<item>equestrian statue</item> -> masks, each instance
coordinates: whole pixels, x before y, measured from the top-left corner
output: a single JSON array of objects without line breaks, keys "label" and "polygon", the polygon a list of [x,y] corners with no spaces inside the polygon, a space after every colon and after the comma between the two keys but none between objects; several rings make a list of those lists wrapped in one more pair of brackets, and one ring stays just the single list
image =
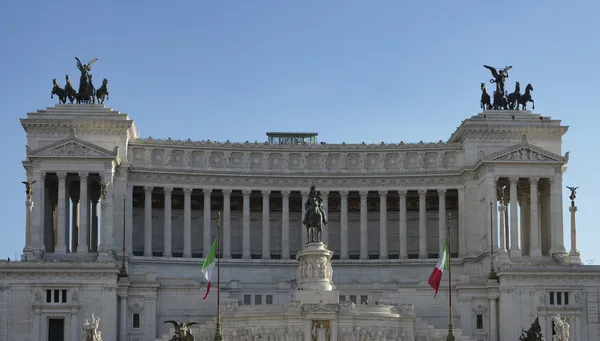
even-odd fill
[{"label": "equestrian statue", "polygon": [[85,64],[81,62],[79,58],[75,57],[80,74],[80,82],[77,92],[71,83],[69,75],[65,77],[66,82],[65,89],[61,88],[57,80],[53,78],[53,88],[51,94],[51,98],[53,98],[55,94],[59,100],[59,104],[66,104],[68,99],[70,104],[76,103],[79,104],[104,104],[104,101],[109,99],[108,90],[108,81],[105,77],[102,82],[102,86],[98,89],[93,86],[91,70],[92,64],[96,62],[99,58],[95,58]]},{"label": "equestrian statue", "polygon": [[[495,84],[496,88],[492,95],[493,96],[488,95],[484,83],[481,84],[482,95],[481,96],[480,105],[483,110],[527,110],[526,106],[528,102],[532,102],[532,109],[535,109],[535,102],[532,97],[533,86],[530,84],[527,85],[523,94],[520,93],[520,83],[516,81],[514,92],[510,93],[504,89],[506,80],[509,76],[508,72],[513,66],[507,66],[504,68],[497,68],[487,65],[483,65],[486,69],[490,70],[493,78],[490,79],[490,83]],[[492,100],[490,104],[490,96]]]},{"label": "equestrian statue", "polygon": [[323,208],[323,201],[320,192],[316,191],[315,185],[311,186],[307,201],[304,204],[305,214],[302,223],[306,226],[307,232],[307,243],[318,243],[322,242],[322,232],[327,222],[327,218]]},{"label": "equestrian statue", "polygon": [[190,326],[199,324],[197,322],[181,323],[172,320],[168,320],[163,323],[169,323],[173,324],[174,328],[174,334],[170,341],[194,341],[194,338],[190,331]]}]

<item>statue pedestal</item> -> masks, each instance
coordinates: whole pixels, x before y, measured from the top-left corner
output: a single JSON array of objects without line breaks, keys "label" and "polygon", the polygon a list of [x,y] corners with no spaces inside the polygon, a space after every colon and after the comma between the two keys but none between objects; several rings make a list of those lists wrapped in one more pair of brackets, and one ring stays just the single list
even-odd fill
[{"label": "statue pedestal", "polygon": [[333,251],[328,250],[323,242],[305,244],[304,250],[299,251],[296,258],[300,263],[296,273],[297,289],[295,295],[295,300],[300,301],[304,304],[339,304],[339,293],[333,289],[331,258],[333,254]]}]

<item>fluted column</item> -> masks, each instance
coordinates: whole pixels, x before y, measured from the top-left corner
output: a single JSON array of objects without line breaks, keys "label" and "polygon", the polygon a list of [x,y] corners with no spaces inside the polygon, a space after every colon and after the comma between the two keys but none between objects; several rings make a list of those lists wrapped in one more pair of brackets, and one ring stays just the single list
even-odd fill
[{"label": "fluted column", "polygon": [[517,201],[518,196],[517,185],[519,179],[520,178],[516,177],[509,178],[510,184],[510,204],[510,215],[509,213],[510,221],[510,256],[514,258],[518,258],[522,255],[518,243],[518,205]]},{"label": "fluted column", "polygon": [[89,248],[88,244],[89,236],[89,220],[89,209],[88,186],[88,173],[82,172],[84,173],[79,173],[80,183],[80,189],[79,222],[78,245],[77,252],[83,254],[88,253]]},{"label": "fluted column", "polygon": [[66,209],[66,199],[66,178],[67,174],[64,172],[57,173],[58,179],[58,190],[57,211],[58,209],[57,218],[57,241],[55,251],[57,253],[67,253],[66,246],[65,236],[66,232],[66,215],[65,217]]},{"label": "fluted column", "polygon": [[407,190],[398,190],[399,196],[399,226],[400,252],[399,259],[408,259],[408,240],[407,221],[406,202],[406,198]]},{"label": "fluted column", "polygon": [[566,253],[564,242],[564,238],[562,214],[563,210],[562,193],[562,179],[561,175],[558,175],[550,179],[550,190],[551,212],[551,218],[550,218],[552,229],[551,228],[552,246],[551,253]]},{"label": "fluted column", "polygon": [[533,177],[529,179],[530,181],[530,211],[531,213],[530,217],[531,221],[530,226],[530,255],[533,257],[541,257],[540,240],[539,230],[539,226],[538,197],[538,185],[539,177]]},{"label": "fluted column", "polygon": [[348,197],[349,191],[339,191],[341,201],[340,214],[340,248],[341,252],[340,259],[349,259],[348,244]]},{"label": "fluted column", "polygon": [[380,247],[379,254],[380,252],[379,259],[388,259],[388,246],[387,242],[388,238],[387,227],[387,190],[379,190],[380,200]]},{"label": "fluted column", "polygon": [[302,222],[304,218],[305,214],[305,209],[304,205],[308,199],[308,195],[310,193],[307,191],[301,191],[301,214],[300,221],[301,227],[300,225],[301,231],[301,243],[300,250],[302,250],[307,242],[308,241],[307,230],[303,223]]},{"label": "fluted column", "polygon": [[205,188],[203,191],[204,198],[203,211],[203,257],[206,258],[213,242],[211,234],[211,197],[212,189]]},{"label": "fluted column", "polygon": [[125,206],[125,229],[126,233],[125,237],[126,251],[127,254],[133,254],[133,185],[127,185],[126,191]]},{"label": "fluted column", "polygon": [[191,248],[191,244],[192,240],[191,235],[191,196],[193,189],[191,188],[183,188],[184,196],[184,219],[183,238],[184,246],[183,257],[188,258],[192,258]]},{"label": "fluted column", "polygon": [[251,254],[250,231],[250,200],[251,190],[245,189],[242,190],[243,200],[243,224],[242,228],[243,242],[243,250],[242,259],[251,259]]},{"label": "fluted column", "polygon": [[32,232],[33,236],[31,242],[37,250],[45,250],[45,238],[47,221],[46,223],[47,216],[46,211],[51,211],[50,209],[46,209],[47,202],[46,197],[47,197],[46,188],[46,172],[34,172],[34,179],[36,182],[33,186],[34,193],[33,194],[34,199],[32,210]]},{"label": "fluted column", "polygon": [[72,218],[71,225],[72,232],[71,243],[71,252],[77,252],[78,248],[79,224],[80,220],[79,211],[79,198],[74,196],[71,200],[72,205],[71,220]]},{"label": "fluted column", "polygon": [[500,238],[499,236],[500,241],[499,252],[501,255],[505,255],[507,253],[506,242],[506,216],[505,214],[506,210],[506,206],[504,206],[502,202],[498,207],[498,211],[500,216]]},{"label": "fluted column", "polygon": [[465,203],[465,188],[459,188],[458,191],[458,223],[459,245],[459,257],[464,257],[467,253],[466,248],[467,232],[465,227],[464,229],[465,214],[466,210]]},{"label": "fluted column", "polygon": [[448,229],[447,230],[446,203],[446,189],[438,189],[438,193],[439,207],[438,213],[439,212],[438,220],[439,246],[440,253],[442,252],[447,239],[447,235]]},{"label": "fluted column", "polygon": [[270,207],[269,197],[270,195],[270,190],[262,190],[262,259],[270,259]]},{"label": "fluted column", "polygon": [[153,255],[152,250],[152,197],[153,187],[147,185],[144,189],[145,196],[144,215],[144,256],[148,256],[150,257]]},{"label": "fluted column", "polygon": [[367,205],[368,191],[359,191],[360,199],[360,259],[363,260],[369,259],[368,240],[368,214]]},{"label": "fluted column", "polygon": [[291,193],[289,190],[281,190],[282,200],[282,252],[281,259],[290,259],[290,251],[289,228],[289,197]]},{"label": "fluted column", "polygon": [[523,188],[520,198],[520,221],[521,231],[520,229],[521,255],[524,256],[530,256],[530,228],[529,228],[531,221],[530,217],[531,215],[530,205],[529,192],[525,190],[528,188]]},{"label": "fluted column", "polygon": [[91,201],[92,205],[91,208],[91,214],[92,218],[91,221],[92,225],[91,230],[91,241],[90,250],[94,253],[98,251],[98,237],[99,229],[98,210],[99,198],[95,196]]},{"label": "fluted column", "polygon": [[428,258],[427,241],[427,233],[426,196],[427,190],[423,189],[418,190],[419,198],[419,254],[418,258]]},{"label": "fluted column", "polygon": [[[321,193],[323,201],[323,209],[325,214],[328,220],[329,215],[328,210],[328,201],[329,191],[321,191]],[[323,243],[328,244],[329,242],[329,228],[326,227],[328,226],[324,226],[322,230],[322,239]]]},{"label": "fluted column", "polygon": [[172,257],[172,200],[172,195],[173,187],[163,187],[164,195],[164,238],[163,253],[163,257]]},{"label": "fluted column", "polygon": [[231,258],[231,243],[230,212],[230,199],[232,191],[231,189],[222,189],[223,197],[223,258],[227,259]]}]

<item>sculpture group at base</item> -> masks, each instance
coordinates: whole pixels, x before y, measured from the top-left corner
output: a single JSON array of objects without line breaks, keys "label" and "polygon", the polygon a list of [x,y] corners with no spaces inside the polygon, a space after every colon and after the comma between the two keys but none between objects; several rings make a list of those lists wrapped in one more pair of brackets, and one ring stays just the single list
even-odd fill
[{"label": "sculpture group at base", "polygon": [[526,110],[527,102],[532,102],[532,109],[535,109],[535,103],[531,95],[533,88],[531,84],[527,84],[525,88],[525,92],[521,95],[520,83],[516,81],[515,89],[513,93],[508,93],[505,89],[505,80],[509,77],[508,72],[513,66],[508,66],[502,69],[497,69],[488,65],[484,65],[485,68],[489,69],[493,77],[489,82],[496,85],[496,89],[491,98],[487,91],[486,83],[481,83],[481,92],[482,90],[480,105],[482,110]]},{"label": "sculpture group at base", "polygon": [[544,338],[542,333],[542,329],[539,323],[539,317],[536,317],[535,321],[532,324],[528,330],[526,332],[523,328],[520,337],[519,336],[519,341],[544,341]]},{"label": "sculpture group at base", "polygon": [[197,322],[179,323],[172,320],[168,320],[163,323],[169,323],[173,324],[174,328],[174,334],[170,341],[194,341],[194,338],[190,331],[190,326],[199,324]]},{"label": "sculpture group at base", "polygon": [[99,324],[99,318],[92,314],[91,319],[91,321],[87,319],[84,320],[83,329],[83,339],[86,341],[102,341],[101,334],[100,330],[99,332],[98,330]]},{"label": "sculpture group at base", "polygon": [[307,201],[304,204],[305,214],[302,223],[306,226],[307,232],[307,243],[317,243],[322,242],[322,231],[327,223],[327,219],[323,207],[323,200],[320,192],[316,191],[316,186],[311,186]]},{"label": "sculpture group at base", "polygon": [[59,103],[66,104],[68,99],[70,104],[75,102],[78,104],[94,104],[96,103],[103,104],[105,100],[109,100],[108,81],[105,77],[100,88],[96,90],[92,82],[91,65],[99,59],[95,58],[84,65],[76,56],[77,66],[81,73],[80,78],[79,89],[77,92],[72,85],[69,75],[65,76],[66,83],[65,88],[61,88],[59,83],[55,77],[53,80],[53,88],[51,94],[51,99],[55,94],[59,99]]}]

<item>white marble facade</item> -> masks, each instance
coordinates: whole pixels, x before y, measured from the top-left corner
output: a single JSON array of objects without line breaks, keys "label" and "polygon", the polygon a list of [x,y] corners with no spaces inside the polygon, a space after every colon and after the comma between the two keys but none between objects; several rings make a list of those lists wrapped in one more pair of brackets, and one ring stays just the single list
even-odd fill
[{"label": "white marble facade", "polygon": [[[382,302],[413,306],[418,321],[439,329],[446,329],[448,286],[445,280],[435,301],[427,281],[449,229],[451,240],[455,327],[474,340],[513,341],[538,315],[546,335],[551,335],[551,318],[558,313],[571,325],[571,340],[599,340],[600,268],[581,265],[575,248],[565,249],[564,234],[573,232],[563,225],[563,172],[569,156],[561,150],[561,139],[568,129],[561,121],[526,111],[487,111],[464,120],[446,142],[428,143],[273,145],[265,143],[225,142],[140,138],[131,117],[100,105],[59,105],[28,114],[21,122],[27,134],[27,154],[23,162],[28,181],[34,181],[32,197],[25,200],[27,219],[23,262],[0,263],[0,340],[48,340],[48,332],[63,328],[64,340],[77,339],[83,319],[94,313],[100,317],[100,329],[105,340],[153,341],[170,331],[164,320],[212,321],[216,311],[215,294],[203,302],[205,284],[200,273],[203,255],[216,235],[216,212],[222,212],[223,241],[222,258],[222,299],[230,305],[252,305],[266,316],[289,304],[295,288],[296,255],[306,237],[301,227],[302,203],[312,183],[323,193],[330,222],[324,238],[333,254],[333,276],[342,304],[373,305]],[[500,283],[489,281],[491,235]],[[124,244],[128,278],[117,278]]]}]

